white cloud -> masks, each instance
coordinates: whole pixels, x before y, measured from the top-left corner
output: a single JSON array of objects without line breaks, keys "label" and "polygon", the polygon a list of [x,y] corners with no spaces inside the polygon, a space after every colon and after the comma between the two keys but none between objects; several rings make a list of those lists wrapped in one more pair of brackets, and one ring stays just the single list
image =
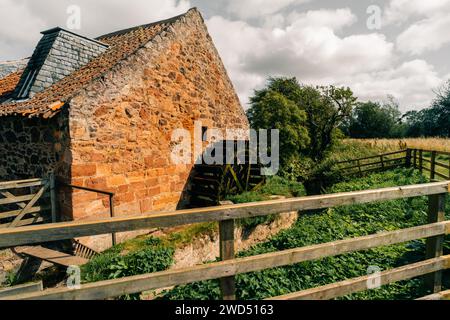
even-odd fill
[{"label": "white cloud", "polygon": [[414,109],[421,109],[428,106],[434,95],[433,90],[440,86],[443,82],[432,65],[423,60],[413,60],[402,63],[397,68],[381,70],[376,72],[364,73],[342,79],[338,83],[342,85],[349,85],[361,100],[378,100],[388,95],[392,95],[399,101],[403,111]]},{"label": "white cloud", "polygon": [[[246,103],[254,88],[259,88],[263,86],[267,77],[273,75],[295,76],[304,84],[332,84],[350,86],[361,100],[379,100],[391,95],[398,99],[404,111],[412,108],[419,109],[428,106],[434,95],[433,90],[442,84],[442,79],[432,65],[423,60],[401,61],[394,51],[394,44],[388,41],[384,35],[377,33],[338,36],[335,32],[355,23],[356,19],[348,8],[336,10],[320,10],[303,13],[294,13],[282,20],[284,27],[274,27],[266,24],[262,27],[256,27],[241,21],[232,21],[219,17],[214,17],[207,21],[209,28],[239,93],[242,101]],[[336,17],[334,20],[327,17]]]},{"label": "white cloud", "polygon": [[437,14],[430,18],[422,20],[410,26],[397,37],[397,47],[399,51],[412,54],[419,55],[425,52],[439,49],[446,44],[450,42],[450,33],[447,31],[450,30],[450,15],[446,12],[441,14]]},{"label": "white cloud", "polygon": [[385,8],[384,21],[384,25],[395,24],[400,25],[407,21],[414,21],[402,32],[397,37],[397,48],[399,52],[415,55],[419,55],[429,51],[437,50],[446,44],[450,42],[450,36],[448,32],[450,25],[450,0],[430,0],[426,1],[420,0],[390,0],[389,5]]},{"label": "white cloud", "polygon": [[437,13],[444,11],[448,11],[450,7],[450,0],[391,0],[385,10],[384,20],[384,24],[392,24],[390,23],[400,24],[412,18],[423,17],[430,17]]},{"label": "white cloud", "polygon": [[[267,76],[274,75],[296,76],[301,81],[305,83],[335,83],[350,76],[373,72],[391,67],[395,57],[393,51],[394,45],[386,40],[385,36],[378,33],[354,35],[343,37],[336,36],[336,31],[354,23],[356,19],[348,8],[336,10],[322,10],[290,15],[288,25],[282,28],[256,27],[241,21],[232,21],[219,17],[214,17],[208,20],[207,24],[232,78],[238,88],[241,99],[245,104],[252,93],[251,89],[263,85]],[[334,21],[327,17],[337,17]]]},{"label": "white cloud", "polygon": [[227,0],[227,11],[232,14],[240,18],[245,19],[251,18],[260,17],[273,14],[291,5],[297,4],[296,5],[304,3],[311,1],[312,0]]},{"label": "white cloud", "polygon": [[333,29],[334,31],[338,31],[345,27],[350,26],[357,22],[357,18],[348,7],[343,9],[331,10],[327,10],[323,9],[319,10],[313,10],[301,13],[295,12],[291,13],[286,20],[297,28],[306,27],[327,27]]},{"label": "white cloud", "polygon": [[[46,24],[44,20],[34,14],[23,1],[9,0],[2,0],[0,3],[0,60],[21,58],[31,53],[29,50],[30,44],[38,41],[41,36],[38,31],[41,31],[46,28]],[[19,16],[20,18],[20,24],[18,24]],[[30,32],[30,30],[35,30],[36,32]],[[18,53],[23,56],[17,56]]]},{"label": "white cloud", "polygon": [[78,5],[81,9],[81,30],[74,30],[75,32],[92,37],[114,31],[171,17],[186,11],[191,7],[190,0],[135,0],[131,1],[115,0],[57,0],[1,0],[0,5],[0,60],[21,58],[25,55],[30,55],[40,37],[40,31],[57,26],[65,28],[68,17],[66,10],[69,5]]}]

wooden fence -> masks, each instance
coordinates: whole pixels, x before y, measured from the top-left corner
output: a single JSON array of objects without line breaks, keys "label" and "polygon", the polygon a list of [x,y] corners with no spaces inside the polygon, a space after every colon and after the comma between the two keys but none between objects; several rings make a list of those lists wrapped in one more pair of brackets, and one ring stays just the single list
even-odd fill
[{"label": "wooden fence", "polygon": [[56,209],[55,186],[55,180],[52,175],[49,179],[36,179],[16,181],[6,182],[0,182],[0,229],[8,228],[12,228],[39,223],[56,222]]},{"label": "wooden fence", "polygon": [[336,163],[339,169],[346,175],[363,175],[369,173],[401,167],[412,167],[421,171],[421,173],[428,172],[431,181],[440,179],[446,180],[450,180],[450,153],[446,152],[415,149],[407,149],[405,150],[383,154],[340,162]]},{"label": "wooden fence", "polygon": [[430,176],[430,180],[441,179],[450,180],[450,152],[433,151],[416,149],[409,149],[411,157],[412,166],[422,172],[428,172]]},{"label": "wooden fence", "polygon": [[[445,202],[450,186],[450,181],[426,184],[289,199],[178,211],[141,216],[116,218],[92,221],[64,223],[0,230],[0,248],[5,248],[24,245],[118,232],[130,231],[179,226],[189,224],[216,221],[220,223],[220,240],[222,261],[193,267],[85,284],[77,289],[60,288],[9,297],[7,299],[103,299],[201,281],[215,279],[221,279],[222,294],[224,299],[231,300],[235,298],[234,277],[239,274],[259,271],[373,248],[407,242],[419,239],[427,239],[427,260],[381,273],[380,278],[381,285],[426,275],[426,284],[433,294],[441,292],[442,271],[450,268],[450,256],[443,256],[443,244],[445,235],[450,234],[450,221],[445,221]],[[412,228],[382,233],[361,237],[249,257],[234,259],[234,221],[238,219],[276,214],[295,211],[322,209],[341,206],[416,197],[429,196],[429,224]],[[371,276],[367,276],[275,298],[283,300],[296,299],[329,299],[369,289],[367,283]]]}]

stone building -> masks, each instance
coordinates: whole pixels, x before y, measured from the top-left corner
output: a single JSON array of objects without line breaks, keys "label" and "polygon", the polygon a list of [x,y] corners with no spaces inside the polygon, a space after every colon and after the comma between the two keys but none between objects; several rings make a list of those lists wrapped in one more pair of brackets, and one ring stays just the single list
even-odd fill
[{"label": "stone building", "polygon": [[[90,39],[59,28],[45,31],[25,69],[9,74],[0,81],[0,181],[42,177],[54,172],[58,180],[70,184],[115,192],[115,212],[117,216],[132,215],[164,210],[171,210],[182,206],[192,165],[176,165],[171,162],[172,131],[181,128],[193,130],[195,120],[210,128],[248,128],[248,122],[235,91],[199,12],[194,8],[185,14],[167,20],[120,31]],[[108,199],[96,193],[72,190],[59,193],[59,211],[63,220],[80,220],[110,216]],[[97,240],[95,242],[97,248],[106,244]]]}]

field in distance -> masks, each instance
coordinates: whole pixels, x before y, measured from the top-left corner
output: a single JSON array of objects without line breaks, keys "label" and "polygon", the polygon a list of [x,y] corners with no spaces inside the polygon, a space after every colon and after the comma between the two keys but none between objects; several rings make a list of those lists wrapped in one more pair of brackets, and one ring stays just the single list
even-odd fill
[{"label": "field in distance", "polygon": [[407,148],[416,149],[430,150],[437,151],[450,152],[450,138],[406,138],[404,139],[351,139],[345,140],[354,143],[359,143],[364,144],[374,149],[378,150],[382,152],[386,152],[402,150]]}]

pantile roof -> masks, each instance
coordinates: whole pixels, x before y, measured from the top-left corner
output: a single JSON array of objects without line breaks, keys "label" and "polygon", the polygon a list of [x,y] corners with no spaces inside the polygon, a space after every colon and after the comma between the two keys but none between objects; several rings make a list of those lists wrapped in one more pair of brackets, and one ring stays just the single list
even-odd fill
[{"label": "pantile roof", "polygon": [[[94,80],[99,78],[121,61],[134,53],[150,41],[163,30],[186,14],[166,20],[115,32],[97,38],[96,40],[109,45],[108,49],[103,53],[79,69],[67,76],[50,87],[36,94],[31,98],[26,100],[6,101],[0,105],[0,116],[19,116],[52,118],[74,96],[81,90]],[[0,100],[3,94],[1,87],[6,93],[14,89],[20,78],[20,73],[10,75],[5,78],[0,80]]]}]

